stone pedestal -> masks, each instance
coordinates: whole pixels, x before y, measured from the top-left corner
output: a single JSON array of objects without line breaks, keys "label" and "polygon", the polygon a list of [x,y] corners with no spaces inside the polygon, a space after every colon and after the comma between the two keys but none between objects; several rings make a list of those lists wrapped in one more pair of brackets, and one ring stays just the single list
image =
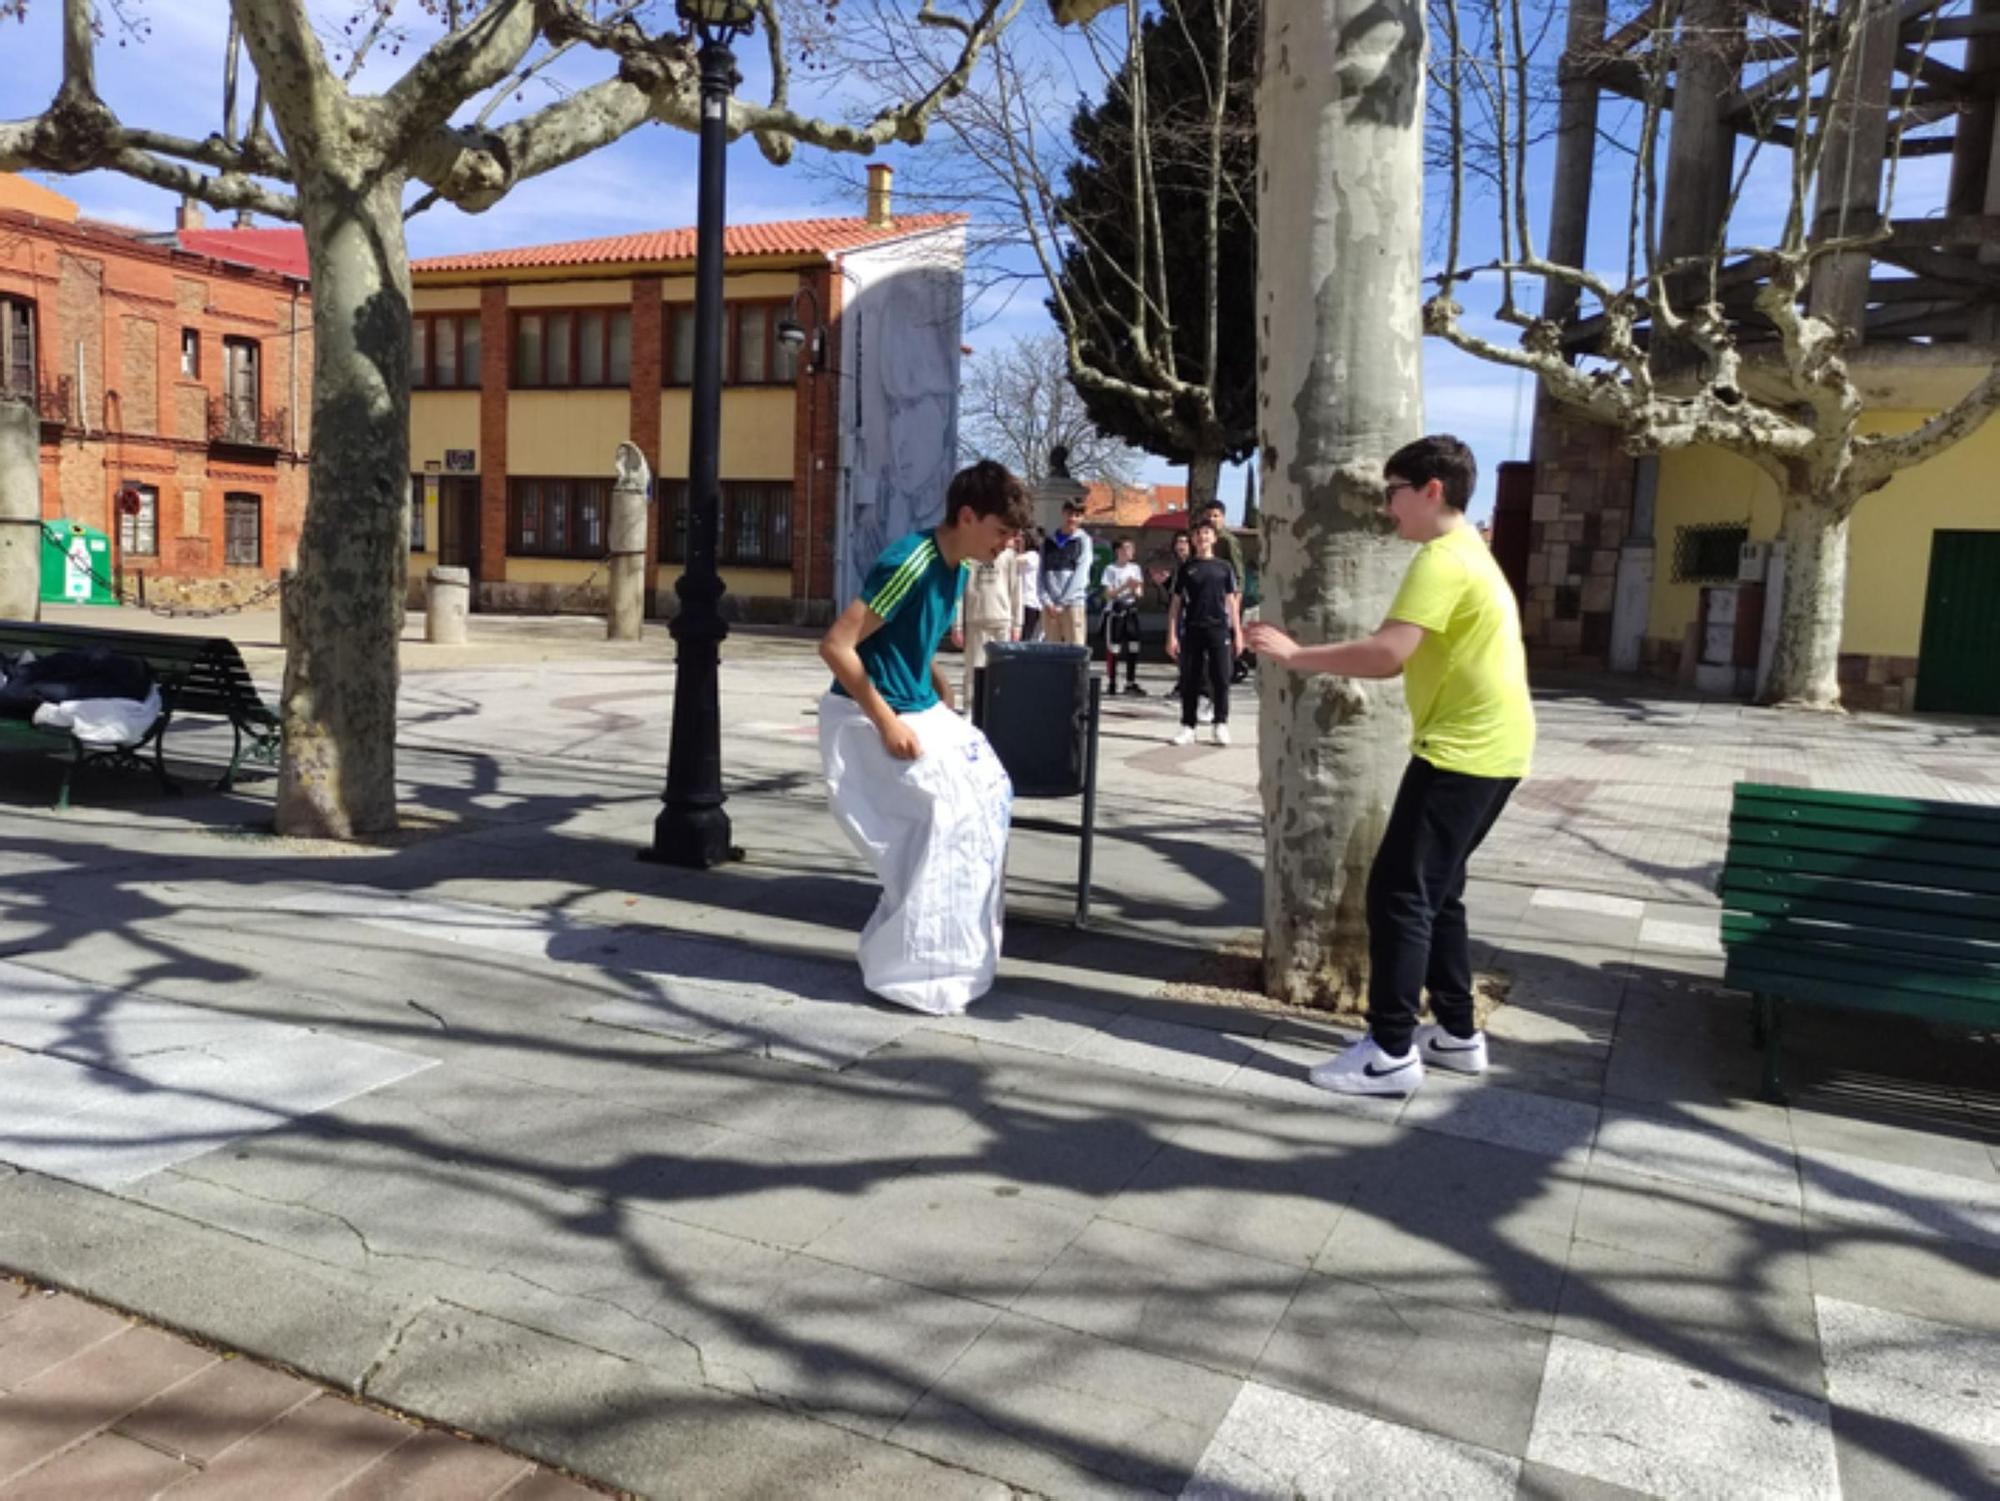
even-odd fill
[{"label": "stone pedestal", "polygon": [[433,644],[459,645],[466,642],[470,595],[470,571],[462,567],[433,567],[428,572],[426,582],[426,641]]},{"label": "stone pedestal", "polygon": [[41,536],[41,508],[39,450],[39,419],[32,403],[0,399],[0,619],[33,621],[39,619]]},{"label": "stone pedestal", "polygon": [[619,444],[615,459],[617,475],[612,492],[609,539],[610,575],[607,603],[607,640],[639,641],[644,616],[648,525],[647,506],[651,475],[641,450],[629,443]]}]

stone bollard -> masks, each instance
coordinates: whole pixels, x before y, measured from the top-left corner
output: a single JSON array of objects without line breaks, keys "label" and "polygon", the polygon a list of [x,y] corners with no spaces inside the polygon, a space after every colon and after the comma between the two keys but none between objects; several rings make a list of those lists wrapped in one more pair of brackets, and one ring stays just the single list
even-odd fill
[{"label": "stone bollard", "polygon": [[645,598],[647,508],[651,477],[644,455],[634,444],[621,443],[614,454],[616,477],[613,485],[609,536],[610,576],[607,605],[607,640],[638,641],[641,637]]},{"label": "stone bollard", "polygon": [[432,567],[427,572],[426,611],[426,641],[433,644],[460,645],[466,643],[470,588],[470,571],[463,567]]},{"label": "stone bollard", "polygon": [[293,630],[291,613],[292,591],[298,572],[293,566],[280,569],[278,597],[279,627],[279,646],[288,651],[292,645]]},{"label": "stone bollard", "polygon": [[31,621],[39,619],[42,535],[41,514],[40,424],[35,408],[27,402],[0,398],[0,619]]}]

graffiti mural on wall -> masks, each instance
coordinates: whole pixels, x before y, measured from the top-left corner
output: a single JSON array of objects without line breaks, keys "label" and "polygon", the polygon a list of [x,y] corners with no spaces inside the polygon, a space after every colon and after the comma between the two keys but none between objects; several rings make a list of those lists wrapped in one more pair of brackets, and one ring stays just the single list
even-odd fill
[{"label": "graffiti mural on wall", "polygon": [[938,524],[943,518],[943,498],[955,460],[962,282],[957,270],[902,267],[863,287],[848,316],[858,313],[857,410],[840,588],[843,600],[852,598],[876,557],[888,543],[910,531]]}]

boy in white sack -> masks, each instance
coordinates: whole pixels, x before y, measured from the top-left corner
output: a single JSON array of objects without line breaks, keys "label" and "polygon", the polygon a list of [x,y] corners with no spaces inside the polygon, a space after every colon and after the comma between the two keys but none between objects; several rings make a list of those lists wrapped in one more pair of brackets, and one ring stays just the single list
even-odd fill
[{"label": "boy in white sack", "polygon": [[866,987],[886,1000],[932,1014],[959,1013],[991,987],[1000,951],[1011,784],[984,736],[955,712],[951,684],[935,659],[961,599],[967,563],[993,563],[1028,521],[1028,490],[1003,466],[989,459],[959,472],[948,487],[944,525],[903,537],[889,546],[870,570],[860,595],[831,625],[819,648],[836,681],[820,703],[819,742],[833,815],[882,880],[883,896],[860,937],[859,956]]}]

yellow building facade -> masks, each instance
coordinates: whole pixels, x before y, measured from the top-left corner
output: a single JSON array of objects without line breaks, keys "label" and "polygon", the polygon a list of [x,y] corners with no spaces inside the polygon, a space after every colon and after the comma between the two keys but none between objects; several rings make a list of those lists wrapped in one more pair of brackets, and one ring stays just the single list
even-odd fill
[{"label": "yellow building facade", "polygon": [[[656,476],[648,526],[648,613],[670,612],[683,560],[693,345],[694,233],[690,229],[422,260],[413,265],[411,581],[414,592],[433,564],[470,568],[476,609],[544,613],[601,611],[607,591],[611,485],[617,445],[636,444]],[[891,216],[885,182],[872,197],[869,217],[730,226],[726,236],[719,554],[728,616],[798,623],[827,617],[836,593],[846,349],[842,333],[848,257],[962,233],[959,216]],[[807,337],[796,347],[779,337],[780,322],[795,322]]]},{"label": "yellow building facade", "polygon": [[[1964,578],[1985,576],[1985,591],[2000,598],[2000,503],[1995,500],[1995,475],[2000,473],[2000,422],[1991,422],[1924,464],[1905,470],[1861,502],[1850,520],[1840,666],[1843,700],[1852,708],[2000,713],[2000,612],[1965,596]],[[1646,654],[1658,669],[1681,676],[1704,639],[1703,587],[1726,581],[1690,576],[1688,535],[1704,528],[1751,544],[1775,542],[1781,530],[1780,501],[1774,481],[1753,465],[1723,450],[1695,449],[1669,453],[1660,458],[1654,534],[1656,567],[1646,623]],[[1882,397],[1948,397],[1975,376],[1969,370],[1953,381],[1926,372],[1896,382]],[[1907,432],[1931,418],[1936,407],[1887,406],[1870,410],[1865,426],[1869,432]],[[1767,566],[1762,580],[1765,602],[1774,600],[1776,568]]]},{"label": "yellow building facade", "polygon": [[[1780,499],[1772,478],[1727,450],[1695,447],[1636,462],[1619,451],[1616,434],[1551,412],[1545,403],[1537,423],[1533,492],[1518,519],[1532,506],[1533,536],[1517,580],[1531,652],[1543,663],[1629,670],[1746,697],[1755,694],[1761,667],[1767,667],[1781,598]],[[2000,470],[2000,421],[1990,421],[1957,444],[1863,499],[1851,518],[1839,670],[1844,704],[1853,709],[2000,714],[2000,513],[1992,476]],[[1864,364],[1858,375],[1870,403],[1865,429],[1885,433],[1910,431],[1970,389],[1988,367],[1935,359]]]}]

